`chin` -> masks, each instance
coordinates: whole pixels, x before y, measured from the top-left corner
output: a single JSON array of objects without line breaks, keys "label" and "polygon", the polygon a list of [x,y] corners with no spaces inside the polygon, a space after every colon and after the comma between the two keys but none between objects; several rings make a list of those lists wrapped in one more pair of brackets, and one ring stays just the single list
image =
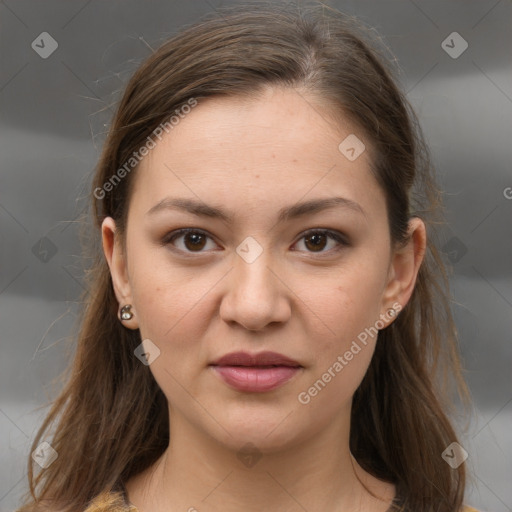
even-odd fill
[{"label": "chin", "polygon": [[298,438],[304,437],[305,433],[301,431],[300,424],[292,407],[282,407],[261,404],[246,405],[242,408],[228,407],[220,416],[224,429],[216,429],[216,439],[233,451],[237,451],[250,442],[259,450],[266,453],[278,451],[299,441]]}]

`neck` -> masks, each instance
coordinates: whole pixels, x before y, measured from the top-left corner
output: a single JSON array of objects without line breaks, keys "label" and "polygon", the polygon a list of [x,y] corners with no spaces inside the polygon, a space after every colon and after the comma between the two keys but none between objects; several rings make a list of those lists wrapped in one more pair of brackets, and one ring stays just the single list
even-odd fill
[{"label": "neck", "polygon": [[229,448],[196,429],[173,411],[170,430],[172,434],[169,446],[154,466],[128,482],[126,487],[130,501],[142,512],[152,511],[227,512],[237,511],[256,512],[263,510],[270,512],[321,511],[357,511],[386,512],[395,494],[394,485],[379,480],[365,472],[351,456],[349,448],[349,421],[334,422],[322,431],[308,439],[277,450],[267,448],[239,450]]}]

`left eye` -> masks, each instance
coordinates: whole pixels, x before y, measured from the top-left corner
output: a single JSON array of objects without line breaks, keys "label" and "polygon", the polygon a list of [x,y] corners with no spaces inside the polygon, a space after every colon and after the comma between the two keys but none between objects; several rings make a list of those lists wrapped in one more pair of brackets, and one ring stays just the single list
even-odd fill
[{"label": "left eye", "polygon": [[303,235],[300,240],[304,240],[304,245],[308,248],[313,248],[313,250],[307,252],[329,252],[327,251],[321,251],[326,246],[329,239],[333,242],[333,246],[334,250],[338,249],[343,246],[347,246],[347,243],[341,235],[336,232],[328,230],[312,230]]},{"label": "left eye", "polygon": [[[207,239],[212,240],[210,236],[204,232],[196,229],[187,228],[181,229],[165,237],[163,241],[163,245],[171,244],[183,252],[205,252],[203,250],[207,244]],[[329,252],[324,250],[330,238],[332,246],[330,250],[336,249],[336,246],[344,246],[348,245],[345,239],[338,232],[327,230],[310,230],[301,237],[298,243],[303,240],[304,245],[309,252],[318,253]],[[182,239],[181,247],[174,243],[177,239]]]}]

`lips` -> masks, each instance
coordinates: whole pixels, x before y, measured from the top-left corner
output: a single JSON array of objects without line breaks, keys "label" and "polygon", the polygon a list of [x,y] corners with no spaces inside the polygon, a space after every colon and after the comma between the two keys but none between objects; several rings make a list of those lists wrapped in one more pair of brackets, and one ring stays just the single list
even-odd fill
[{"label": "lips", "polygon": [[256,354],[251,354],[244,352],[234,352],[226,355],[220,358],[212,364],[216,366],[234,366],[257,367],[283,366],[290,367],[300,367],[301,365],[296,361],[276,352],[267,352],[269,351]]},{"label": "lips", "polygon": [[251,354],[244,352],[236,352],[226,355],[220,358],[210,365],[217,375],[230,387],[239,391],[248,392],[263,392],[275,389],[283,385],[287,382],[302,369],[302,366],[296,361],[278,353],[272,352],[264,352],[257,354]]}]

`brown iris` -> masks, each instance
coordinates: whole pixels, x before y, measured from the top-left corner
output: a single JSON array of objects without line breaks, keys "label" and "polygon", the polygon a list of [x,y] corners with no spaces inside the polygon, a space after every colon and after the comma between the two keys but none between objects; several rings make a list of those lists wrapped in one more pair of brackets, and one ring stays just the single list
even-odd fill
[{"label": "brown iris", "polygon": [[[313,233],[315,234],[305,236],[304,238],[306,247],[309,249],[313,248],[313,251],[317,251],[318,249],[322,250],[325,246],[326,241],[327,239],[327,235],[322,233]],[[307,245],[311,243],[311,246]]]},{"label": "brown iris", "polygon": [[[185,233],[183,239],[184,239],[184,243],[188,250],[201,250],[205,246],[206,240],[206,236],[200,233]],[[188,239],[189,243],[186,243]]]}]

